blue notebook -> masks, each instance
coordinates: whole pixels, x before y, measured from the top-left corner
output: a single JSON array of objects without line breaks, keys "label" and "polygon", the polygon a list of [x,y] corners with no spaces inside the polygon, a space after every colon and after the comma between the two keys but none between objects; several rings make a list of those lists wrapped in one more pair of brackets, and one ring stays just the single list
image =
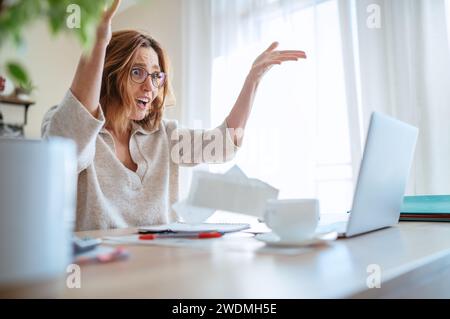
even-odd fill
[{"label": "blue notebook", "polygon": [[400,221],[417,221],[450,222],[450,195],[424,195],[422,196],[405,196],[400,216]]},{"label": "blue notebook", "polygon": [[445,213],[450,214],[450,195],[424,195],[420,196],[405,196],[403,204],[401,211],[403,213]]}]

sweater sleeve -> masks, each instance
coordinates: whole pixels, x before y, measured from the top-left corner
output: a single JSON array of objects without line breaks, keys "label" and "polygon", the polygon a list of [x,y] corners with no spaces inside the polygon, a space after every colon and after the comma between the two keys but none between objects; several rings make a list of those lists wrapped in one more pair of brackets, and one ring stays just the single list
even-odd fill
[{"label": "sweater sleeve", "polygon": [[166,122],[166,129],[169,135],[171,148],[170,152],[171,160],[182,166],[194,166],[201,163],[206,163],[210,164],[217,163],[223,163],[232,160],[239,149],[234,143],[230,130],[227,126],[226,121],[214,129],[207,130],[180,128],[175,120]]},{"label": "sweater sleeve", "polygon": [[65,96],[59,105],[53,107],[48,110],[43,119],[41,127],[41,134],[43,138],[47,138],[51,136],[58,136],[68,138],[74,140],[77,146],[78,173],[87,168],[92,163],[94,159],[97,137],[105,122],[104,115],[101,108],[99,108],[99,115],[98,119],[93,116],[89,112],[69,89]]}]

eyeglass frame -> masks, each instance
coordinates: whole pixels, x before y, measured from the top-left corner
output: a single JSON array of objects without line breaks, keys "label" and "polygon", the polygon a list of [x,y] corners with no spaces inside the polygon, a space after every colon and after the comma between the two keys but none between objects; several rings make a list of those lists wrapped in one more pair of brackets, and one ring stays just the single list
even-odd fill
[{"label": "eyeglass frame", "polygon": [[[132,67],[130,71],[130,78],[133,82],[138,84],[142,84],[146,81],[149,76],[151,77],[151,82],[153,87],[159,89],[161,89],[164,85],[166,81],[166,76],[168,75],[164,72],[160,71],[156,71],[152,73],[149,73],[145,68],[137,66],[133,67]],[[138,69],[139,69],[145,72],[147,74],[146,75],[142,82],[138,82],[134,80],[132,74],[131,74],[133,70]],[[161,75],[159,74],[164,74],[164,79],[161,86],[155,85],[154,80],[155,82],[157,78],[156,78],[155,74]]]}]

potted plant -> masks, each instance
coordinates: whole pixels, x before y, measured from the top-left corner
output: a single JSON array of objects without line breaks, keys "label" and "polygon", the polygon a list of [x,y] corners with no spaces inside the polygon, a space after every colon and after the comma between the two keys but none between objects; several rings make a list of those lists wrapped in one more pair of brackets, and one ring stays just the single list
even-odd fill
[{"label": "potted plant", "polygon": [[28,73],[25,68],[22,67],[19,63],[15,62],[8,62],[6,66],[6,70],[8,75],[15,84],[15,91],[14,93],[17,98],[23,100],[30,100],[30,96],[33,90],[36,88],[33,84],[30,78],[29,79]]},{"label": "potted plant", "polygon": [[[0,0],[0,48],[7,42],[11,42],[17,46],[23,45],[23,34],[26,27],[36,20],[46,20],[49,26],[49,31],[54,35],[60,34],[63,31],[75,36],[79,41],[85,50],[88,50],[94,41],[95,35],[95,28],[105,7],[110,5],[113,0],[14,0]],[[19,94],[30,94],[33,88],[34,88],[25,69],[17,62],[8,62],[6,63],[13,68],[7,66],[7,71],[16,84]]]}]

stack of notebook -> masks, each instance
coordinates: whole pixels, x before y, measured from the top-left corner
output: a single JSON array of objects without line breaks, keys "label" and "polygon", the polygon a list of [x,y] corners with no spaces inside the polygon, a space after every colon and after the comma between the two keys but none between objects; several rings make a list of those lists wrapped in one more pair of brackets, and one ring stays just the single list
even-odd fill
[{"label": "stack of notebook", "polygon": [[405,196],[400,216],[400,221],[435,221],[450,222],[450,195],[429,195],[427,196]]}]

